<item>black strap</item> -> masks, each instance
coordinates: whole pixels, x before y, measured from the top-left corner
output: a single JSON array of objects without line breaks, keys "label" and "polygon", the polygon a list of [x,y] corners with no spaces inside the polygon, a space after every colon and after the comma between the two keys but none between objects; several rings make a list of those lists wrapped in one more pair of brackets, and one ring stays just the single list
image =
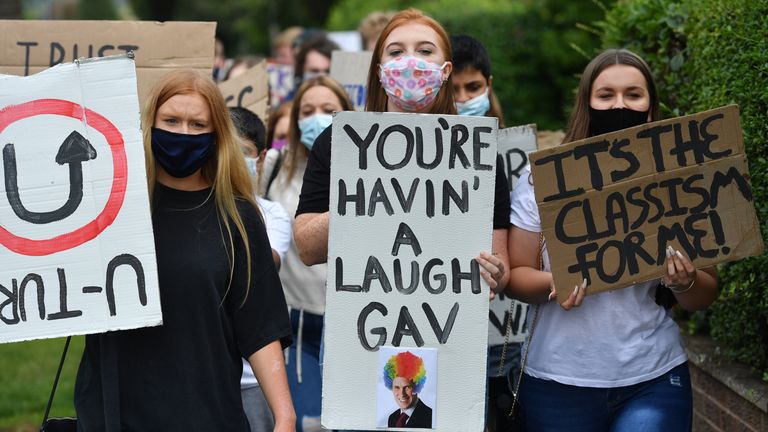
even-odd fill
[{"label": "black strap", "polygon": [[49,417],[50,409],[51,409],[57,387],[63,366],[66,357],[70,342],[72,336],[68,336],[65,343],[58,368],[52,388],[47,406],[45,412],[43,421],[41,425],[41,429],[45,425]]}]

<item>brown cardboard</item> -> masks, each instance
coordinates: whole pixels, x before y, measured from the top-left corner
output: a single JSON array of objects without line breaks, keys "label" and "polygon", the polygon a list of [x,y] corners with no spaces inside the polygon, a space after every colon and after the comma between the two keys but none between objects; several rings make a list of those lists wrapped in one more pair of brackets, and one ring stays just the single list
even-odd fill
[{"label": "brown cardboard", "polygon": [[[565,300],[574,286],[586,276],[589,280],[588,294],[621,288],[640,282],[660,278],[664,273],[664,249],[667,244],[687,255],[698,268],[761,254],[763,245],[752,196],[737,106],[728,106],[692,115],[660,121],[535,152],[530,155],[536,199],[547,244],[552,271],[560,302]],[[678,226],[683,234],[670,239],[664,237]],[[612,214],[621,214],[623,201],[626,217],[606,217],[608,206]],[[668,130],[655,139],[648,136],[658,130]],[[659,204],[664,206],[663,214],[657,217]],[[633,259],[627,257],[636,257],[637,266],[632,266]],[[592,152],[588,150],[599,148],[606,151]]]},{"label": "brown cardboard", "polygon": [[100,57],[122,53],[128,50],[134,50],[138,82],[139,99],[143,101],[155,81],[169,70],[181,68],[192,68],[210,76],[213,65],[215,22],[160,22],[138,21],[88,21],[4,20],[0,34],[0,74],[30,75],[59,63],[70,62],[77,58],[88,57]]},{"label": "brown cardboard", "polygon": [[232,79],[220,83],[219,87],[224,97],[228,107],[243,107],[255,113],[266,123],[267,118],[269,95],[267,65],[266,61],[261,61],[242,74]]}]

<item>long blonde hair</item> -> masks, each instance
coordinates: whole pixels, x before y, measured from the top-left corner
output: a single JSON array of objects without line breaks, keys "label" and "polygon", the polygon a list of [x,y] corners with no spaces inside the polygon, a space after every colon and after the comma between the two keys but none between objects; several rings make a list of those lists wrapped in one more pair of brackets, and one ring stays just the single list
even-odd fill
[{"label": "long blonde hair", "polygon": [[257,214],[261,217],[258,207],[255,202],[253,186],[240,148],[240,144],[221,93],[211,79],[193,70],[175,70],[162,77],[154,86],[146,102],[141,116],[147,174],[148,188],[151,204],[156,180],[156,173],[151,134],[158,108],[175,95],[198,94],[206,101],[210,110],[212,126],[216,137],[216,150],[203,166],[201,173],[204,180],[212,186],[216,207],[220,218],[224,223],[232,256],[228,257],[230,262],[230,284],[234,270],[234,242],[229,220],[234,224],[243,241],[246,255],[247,271],[246,292],[243,302],[247,296],[251,282],[251,254],[248,235],[241,217],[237,209],[236,200],[243,200],[254,207]]}]

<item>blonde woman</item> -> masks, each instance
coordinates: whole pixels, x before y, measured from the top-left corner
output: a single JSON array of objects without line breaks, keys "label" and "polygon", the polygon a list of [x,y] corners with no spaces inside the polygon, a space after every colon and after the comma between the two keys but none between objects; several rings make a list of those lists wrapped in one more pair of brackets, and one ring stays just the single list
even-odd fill
[{"label": "blonde woman", "polygon": [[257,376],[275,418],[275,430],[292,431],[296,421],[284,372],[282,350],[291,340],[284,299],[261,217],[255,204],[251,181],[224,100],[213,81],[193,71],[171,71],[154,86],[142,115],[148,182],[151,201],[163,322],[162,326],[88,336],[74,391],[80,431],[101,431],[111,427],[123,430],[192,430],[249,431],[240,396],[241,357],[247,359]]}]

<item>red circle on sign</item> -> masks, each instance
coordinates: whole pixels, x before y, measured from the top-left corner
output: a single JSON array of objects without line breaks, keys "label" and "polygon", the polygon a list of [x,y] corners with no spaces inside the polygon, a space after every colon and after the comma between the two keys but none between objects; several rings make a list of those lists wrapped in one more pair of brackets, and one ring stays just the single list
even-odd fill
[{"label": "red circle on sign", "polygon": [[99,215],[89,223],[73,231],[49,239],[35,240],[17,236],[0,225],[0,243],[13,252],[30,256],[43,256],[73,248],[93,239],[114,222],[124,201],[127,182],[127,161],[122,133],[108,120],[99,114],[70,101],[55,99],[40,99],[17,105],[8,106],[0,110],[0,134],[10,124],[23,119],[39,115],[60,115],[83,121],[89,126],[98,131],[105,137],[111,151],[114,170],[112,186],[106,205]]}]

